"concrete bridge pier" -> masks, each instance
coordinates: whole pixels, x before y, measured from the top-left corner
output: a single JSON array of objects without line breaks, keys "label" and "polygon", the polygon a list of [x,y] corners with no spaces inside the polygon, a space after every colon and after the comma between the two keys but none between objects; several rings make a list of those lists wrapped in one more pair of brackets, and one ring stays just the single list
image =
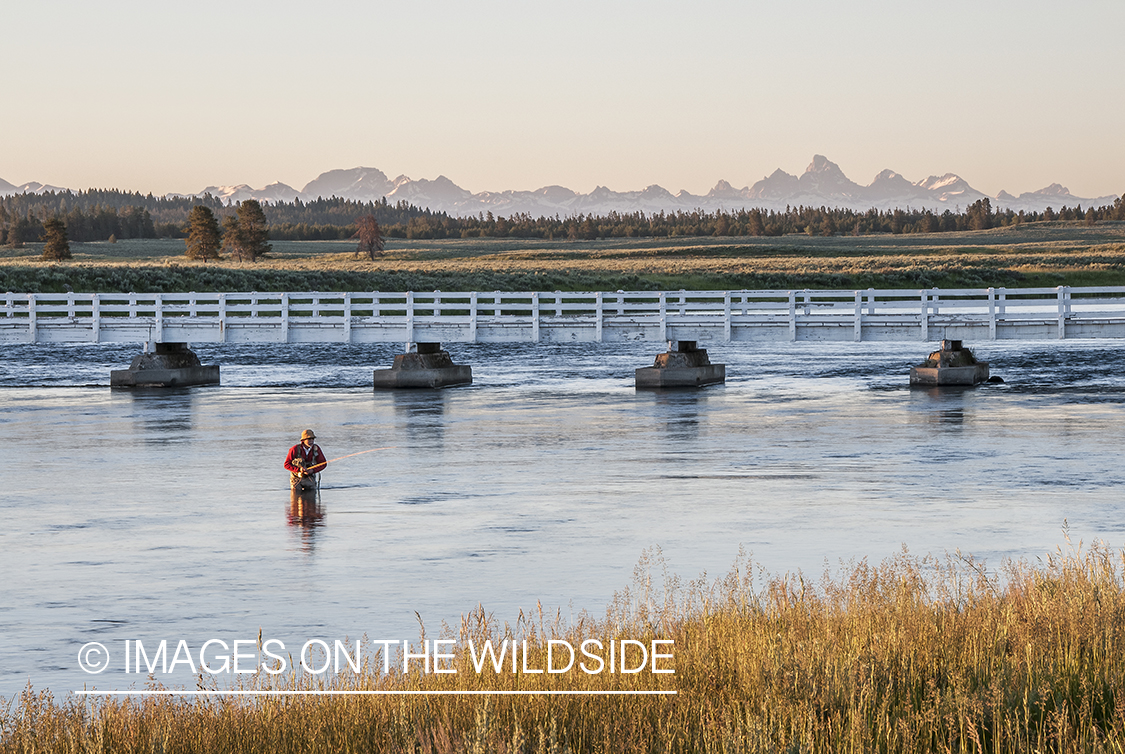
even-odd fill
[{"label": "concrete bridge pier", "polygon": [[919,365],[910,368],[910,386],[933,386],[952,385],[969,386],[990,380],[988,362],[978,362],[969,349],[963,347],[961,340],[942,340],[939,350],[930,354],[926,361]]},{"label": "concrete bridge pier", "polygon": [[635,386],[641,388],[701,387],[707,385],[725,383],[725,365],[710,363],[706,350],[697,347],[697,341],[682,341],[668,341],[668,351],[657,356],[652,367],[639,368],[635,369]]},{"label": "concrete bridge pier", "polygon": [[179,387],[220,384],[220,369],[218,365],[202,365],[197,355],[190,350],[187,343],[157,343],[145,342],[145,350],[133,359],[128,369],[111,371],[110,380],[111,387]]},{"label": "concrete bridge pier", "polygon": [[471,366],[465,365],[455,365],[452,361],[449,353],[441,349],[440,343],[431,342],[427,343],[420,342],[406,344],[406,353],[396,355],[391,369],[379,369],[374,371],[373,380],[374,389],[430,388],[431,389],[472,384]]}]

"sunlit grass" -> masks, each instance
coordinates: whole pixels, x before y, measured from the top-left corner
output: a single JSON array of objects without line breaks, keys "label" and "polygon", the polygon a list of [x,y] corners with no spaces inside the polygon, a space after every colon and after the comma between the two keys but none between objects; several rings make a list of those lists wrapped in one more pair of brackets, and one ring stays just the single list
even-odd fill
[{"label": "sunlit grass", "polygon": [[[331,687],[347,689],[676,689],[677,696],[513,697],[404,696],[318,697],[53,699],[47,692],[27,692],[10,702],[0,718],[0,750],[7,752],[131,751],[360,752],[576,752],[659,751],[681,752],[870,751],[947,752],[1122,751],[1125,734],[1125,558],[1102,544],[1085,550],[1079,545],[1033,563],[1009,561],[995,571],[968,557],[918,558],[905,553],[875,566],[860,561],[813,582],[801,575],[770,576],[742,557],[724,578],[685,584],[662,575],[659,557],[642,559],[631,588],[618,595],[602,619],[522,615],[513,625],[501,624],[482,610],[463,619],[457,638],[528,639],[540,664],[545,639],[665,638],[675,640],[675,675],[536,675],[460,672],[456,675],[382,674],[371,669],[342,677]],[[268,688],[272,681],[260,678],[250,684]],[[463,655],[456,666],[470,668]]]},{"label": "sunlit grass", "polygon": [[1091,228],[1079,225],[1005,228],[965,233],[828,237],[619,239],[584,241],[510,239],[390,240],[386,254],[374,261],[355,258],[353,241],[275,241],[270,257],[251,264],[228,259],[203,263],[185,258],[183,241],[162,239],[73,244],[73,261],[53,263],[40,260],[41,246],[33,243],[22,249],[0,249],[0,291],[45,292],[137,292],[317,290],[321,291],[614,290],[699,289],[804,289],[1036,287],[1125,284],[1125,223],[1104,223]]}]

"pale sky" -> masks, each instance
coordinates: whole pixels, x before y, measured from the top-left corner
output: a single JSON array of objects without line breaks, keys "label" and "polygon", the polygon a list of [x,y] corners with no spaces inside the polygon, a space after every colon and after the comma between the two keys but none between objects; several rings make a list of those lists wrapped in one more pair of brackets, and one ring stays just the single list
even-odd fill
[{"label": "pale sky", "polygon": [[954,171],[984,193],[1034,191],[1056,181],[1083,197],[1125,193],[1125,3],[1120,0],[943,0],[627,1],[536,2],[532,0],[308,2],[2,1],[0,59],[5,74],[0,114],[0,177],[14,184],[33,181],[74,188],[111,187],[148,192],[196,192],[209,185],[286,183],[298,189],[327,169],[367,166],[417,179],[445,175],[469,191],[528,190],[556,183],[586,193],[599,184],[621,192],[653,185],[705,194],[720,178],[742,188],[778,168],[800,175],[815,153],[824,154],[862,185],[886,167],[914,180]]}]

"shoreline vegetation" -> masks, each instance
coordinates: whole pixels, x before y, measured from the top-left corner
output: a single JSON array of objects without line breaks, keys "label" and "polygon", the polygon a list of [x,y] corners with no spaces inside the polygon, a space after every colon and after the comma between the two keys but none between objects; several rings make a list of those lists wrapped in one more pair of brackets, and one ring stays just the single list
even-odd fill
[{"label": "shoreline vegetation", "polygon": [[[152,697],[55,700],[49,692],[30,689],[0,705],[0,752],[97,752],[502,752],[506,754],[613,752],[935,752],[1122,751],[1125,738],[1125,555],[1102,544],[1067,546],[1033,563],[1009,560],[997,571],[968,556],[918,557],[904,552],[875,566],[855,561],[814,581],[798,575],[770,576],[742,553],[726,576],[683,583],[665,574],[659,553],[644,554],[629,588],[615,596],[603,619],[526,616],[503,626],[482,609],[464,618],[458,634],[443,626],[442,635],[451,638],[528,639],[534,667],[542,667],[547,639],[673,639],[675,673],[529,675],[472,671],[465,649],[457,659],[458,674],[382,673],[368,669],[340,676],[329,688],[397,690],[676,689],[677,696],[574,696]],[[244,688],[287,688],[256,676]]]},{"label": "shoreline vegetation", "polygon": [[256,262],[191,260],[180,239],[137,239],[69,244],[73,259],[63,262],[42,261],[42,243],[0,249],[0,292],[54,293],[67,291],[106,293],[296,291],[497,291],[821,289],[905,289],[1125,285],[1125,221],[1054,221],[933,234],[878,234],[855,236],[706,237],[563,240],[496,238],[446,239],[388,239],[386,250],[373,260],[356,258],[356,241],[273,241],[269,254]]}]

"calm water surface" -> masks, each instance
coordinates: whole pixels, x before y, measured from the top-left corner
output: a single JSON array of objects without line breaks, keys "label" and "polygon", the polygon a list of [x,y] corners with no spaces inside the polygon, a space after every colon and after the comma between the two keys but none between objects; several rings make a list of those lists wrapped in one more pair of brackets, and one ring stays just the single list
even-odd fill
[{"label": "calm water surface", "polygon": [[[635,392],[631,370],[652,363],[652,346],[450,346],[456,361],[473,365],[475,386],[439,392],[372,393],[371,368],[390,364],[395,347],[293,346],[196,348],[204,362],[222,364],[223,386],[169,391],[110,391],[108,371],[128,364],[135,346],[5,346],[0,359],[0,432],[6,457],[0,531],[0,697],[16,693],[29,682],[59,693],[84,687],[124,688],[144,683],[115,669],[94,677],[77,668],[77,650],[89,640],[120,647],[123,640],[254,639],[260,631],[298,646],[308,638],[418,638],[418,612],[432,636],[480,603],[502,622],[541,605],[568,618],[584,609],[598,615],[615,592],[629,585],[642,550],[659,546],[670,570],[686,578],[725,573],[743,546],[770,572],[803,570],[814,575],[843,559],[882,560],[907,545],[913,553],[971,552],[995,567],[1007,556],[1035,558],[1061,544],[1064,518],[1074,538],[1125,543],[1125,479],[1118,450],[1125,445],[1125,357],[1118,345],[1036,343],[977,347],[1006,384],[929,392],[906,388],[907,367],[929,350],[922,344],[720,346],[711,359],[728,364],[729,383],[697,392]],[[293,509],[281,460],[304,428],[312,427],[329,458],[385,447],[338,461],[324,474],[320,510]]]}]

